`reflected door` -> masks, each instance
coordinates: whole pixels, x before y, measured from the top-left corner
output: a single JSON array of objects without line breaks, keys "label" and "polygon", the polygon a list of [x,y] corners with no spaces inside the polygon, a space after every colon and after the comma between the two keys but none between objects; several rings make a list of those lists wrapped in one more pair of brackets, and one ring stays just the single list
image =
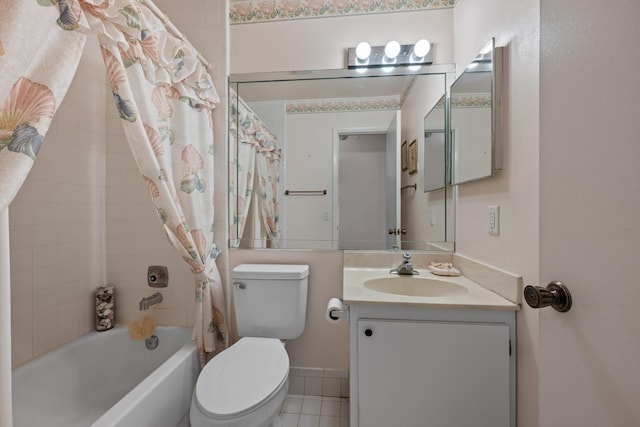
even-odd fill
[{"label": "reflected door", "polygon": [[339,219],[338,234],[338,249],[384,250],[386,246],[386,160],[386,134],[380,133],[368,133],[344,134],[339,136],[339,148],[338,173],[340,184],[338,188],[338,203],[339,211],[336,220]]},{"label": "reflected door", "polygon": [[386,249],[400,249],[401,235],[398,233],[401,228],[400,219],[401,221],[400,203],[401,161],[399,153],[400,143],[401,145],[400,111],[397,111],[395,116],[391,121],[387,129],[386,136],[386,173],[387,177],[386,182],[386,206],[387,230],[394,230],[395,232],[391,234],[387,234],[387,245]]}]

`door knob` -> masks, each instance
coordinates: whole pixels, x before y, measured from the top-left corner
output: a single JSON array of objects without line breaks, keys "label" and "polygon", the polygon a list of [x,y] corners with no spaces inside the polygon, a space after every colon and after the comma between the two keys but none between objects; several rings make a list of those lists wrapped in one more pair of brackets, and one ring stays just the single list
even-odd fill
[{"label": "door knob", "polygon": [[565,312],[569,311],[572,305],[572,297],[567,287],[561,281],[552,281],[546,287],[527,285],[524,290],[524,295],[526,303],[533,308],[542,308],[550,305],[551,307],[560,312]]}]

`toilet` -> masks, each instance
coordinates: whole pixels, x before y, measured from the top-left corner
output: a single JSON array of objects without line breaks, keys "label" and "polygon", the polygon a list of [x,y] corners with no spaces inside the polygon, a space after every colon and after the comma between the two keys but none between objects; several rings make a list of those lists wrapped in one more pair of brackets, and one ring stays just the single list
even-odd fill
[{"label": "toilet", "polygon": [[288,390],[289,361],[283,340],[294,339],[300,336],[305,329],[309,265],[261,264],[242,264],[234,268],[232,274],[234,304],[238,333],[241,338],[234,344],[216,356],[204,367],[199,376],[193,393],[190,411],[191,427],[280,427],[282,423],[278,414]]}]

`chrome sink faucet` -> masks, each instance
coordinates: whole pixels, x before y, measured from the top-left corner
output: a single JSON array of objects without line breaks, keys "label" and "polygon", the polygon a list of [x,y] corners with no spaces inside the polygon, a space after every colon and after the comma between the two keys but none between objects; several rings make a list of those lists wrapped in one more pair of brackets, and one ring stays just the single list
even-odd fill
[{"label": "chrome sink faucet", "polygon": [[398,267],[390,270],[390,274],[407,275],[417,275],[420,273],[414,269],[413,265],[411,262],[411,253],[403,253],[402,257],[403,261]]},{"label": "chrome sink faucet", "polygon": [[139,310],[142,311],[148,310],[151,306],[155,305],[163,301],[163,297],[161,293],[156,293],[146,298],[144,297],[142,298],[139,303]]}]

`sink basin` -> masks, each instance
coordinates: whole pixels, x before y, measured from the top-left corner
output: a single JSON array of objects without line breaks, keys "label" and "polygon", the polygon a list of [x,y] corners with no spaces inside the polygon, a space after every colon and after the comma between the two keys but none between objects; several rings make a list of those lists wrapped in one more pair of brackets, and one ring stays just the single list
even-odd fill
[{"label": "sink basin", "polygon": [[455,283],[415,276],[393,276],[391,277],[383,277],[366,280],[363,284],[366,288],[376,291],[392,294],[423,297],[440,297],[460,295],[468,292],[467,288],[461,285]]}]

